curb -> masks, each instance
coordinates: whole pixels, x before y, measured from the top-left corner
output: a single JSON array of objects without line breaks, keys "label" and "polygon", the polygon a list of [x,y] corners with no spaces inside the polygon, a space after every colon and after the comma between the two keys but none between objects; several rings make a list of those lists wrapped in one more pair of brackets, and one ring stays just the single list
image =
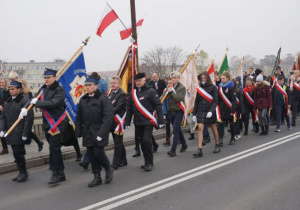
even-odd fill
[{"label": "curb", "polygon": [[[49,164],[49,155],[46,155],[34,158],[26,159],[26,168],[28,169],[44,165]],[[17,171],[17,167],[15,163],[11,162],[13,163],[9,163],[1,165],[0,166],[0,175],[7,173],[13,172]],[[63,160],[68,160],[76,157],[76,153],[77,152],[73,151],[62,152]],[[133,137],[132,137],[125,140],[124,143],[125,146],[130,146],[135,144],[135,141]],[[160,139],[165,137],[166,135],[165,131],[154,134],[154,139]],[[114,149],[114,144],[112,143],[105,147],[105,151],[111,150]],[[186,126],[186,128],[182,128],[182,132],[185,133],[189,130]],[[86,149],[81,149],[81,153],[85,153]]]}]

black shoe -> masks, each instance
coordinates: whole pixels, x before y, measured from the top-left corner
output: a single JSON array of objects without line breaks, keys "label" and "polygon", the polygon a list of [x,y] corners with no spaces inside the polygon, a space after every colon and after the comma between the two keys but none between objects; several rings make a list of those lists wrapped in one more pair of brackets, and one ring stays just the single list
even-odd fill
[{"label": "black shoe", "polygon": [[168,154],[168,155],[172,157],[175,156],[176,156],[176,152],[172,150],[166,153]]},{"label": "black shoe", "polygon": [[294,128],[296,125],[296,124],[295,120],[292,120],[292,124],[291,124]]},{"label": "black shoe", "polygon": [[60,181],[59,174],[58,176],[58,171],[53,171],[52,175],[49,181],[48,182],[49,185],[54,185],[59,183]]},{"label": "black shoe", "polygon": [[128,165],[127,162],[124,162],[117,165],[119,167],[127,166]]},{"label": "black shoe", "polygon": [[119,169],[118,168],[118,165],[111,165],[111,167],[115,170]]},{"label": "black shoe", "polygon": [[145,165],[143,165],[139,168],[144,169],[145,169]]},{"label": "black shoe", "polygon": [[89,164],[84,162],[80,162],[79,165],[85,169],[87,170],[89,165]]},{"label": "black shoe", "polygon": [[191,133],[190,136],[191,137],[187,140],[194,140],[195,138],[194,137],[194,133]]},{"label": "black shoe", "polygon": [[229,145],[234,145],[236,141],[234,138],[231,138],[230,143],[229,141]]},{"label": "black shoe", "polygon": [[202,146],[205,146],[206,144],[204,140],[202,142]]},{"label": "black shoe", "polygon": [[219,146],[222,147],[223,147],[223,137],[219,138]]},{"label": "black shoe", "polygon": [[268,135],[269,129],[269,125],[267,125],[266,124],[265,129],[264,135]]},{"label": "black shoe", "polygon": [[158,149],[159,145],[156,143],[157,144],[153,145],[153,153],[156,153]]},{"label": "black shoe", "polygon": [[16,177],[11,180],[13,181],[17,181],[21,174],[20,171]]},{"label": "black shoe", "polygon": [[202,148],[198,148],[197,152],[192,155],[195,157],[203,157]]},{"label": "black shoe", "polygon": [[38,145],[38,150],[39,152],[43,150],[43,147],[44,143],[40,141],[40,143]]},{"label": "black shoe", "polygon": [[146,172],[152,171],[153,166],[151,165],[146,165],[145,164],[144,169]]},{"label": "black shoe", "polygon": [[108,184],[113,180],[113,169],[110,167],[109,166],[106,170],[105,183]]},{"label": "black shoe", "polygon": [[59,170],[58,173],[59,181],[61,182],[62,181],[66,181],[66,179],[65,174],[63,170]]},{"label": "black shoe", "polygon": [[141,155],[140,151],[136,151],[136,153],[131,157],[137,157],[141,156]]},{"label": "black shoe", "polygon": [[221,151],[219,145],[220,144],[215,144],[215,148],[213,152],[214,153],[219,153]]},{"label": "black shoe", "polygon": [[261,126],[261,131],[260,135],[265,135],[265,127],[263,126]]},{"label": "black shoe", "polygon": [[259,133],[259,126],[256,126],[255,133]]},{"label": "black shoe", "polygon": [[187,145],[183,146],[182,146],[180,150],[180,154],[181,153],[185,152],[188,147],[187,146]]},{"label": "black shoe", "polygon": [[98,185],[101,185],[102,184],[102,180],[100,174],[100,172],[96,173],[94,173],[94,178],[89,184],[88,182],[88,187],[94,187]]},{"label": "black shoe", "polygon": [[18,177],[16,181],[19,182],[25,182],[28,178],[28,174],[25,170],[25,172],[21,172],[19,177]]},{"label": "black shoe", "polygon": [[82,155],[83,154],[77,154],[75,161],[77,162],[81,161]]},{"label": "black shoe", "polygon": [[203,141],[205,142],[205,144],[210,143],[211,139],[210,141],[210,137],[209,135],[206,139],[205,137]]},{"label": "black shoe", "polygon": [[245,131],[243,135],[246,136],[248,135],[248,131]]}]

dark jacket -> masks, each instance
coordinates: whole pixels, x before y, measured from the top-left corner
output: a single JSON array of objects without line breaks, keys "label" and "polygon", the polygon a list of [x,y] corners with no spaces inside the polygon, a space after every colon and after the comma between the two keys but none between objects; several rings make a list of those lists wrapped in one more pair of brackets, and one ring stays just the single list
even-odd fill
[{"label": "dark jacket", "polygon": [[256,86],[254,90],[254,109],[263,109],[272,108],[272,100],[271,91],[269,86],[265,85],[264,88],[260,88]]},{"label": "dark jacket", "polygon": [[222,121],[223,120],[229,120],[233,118],[234,117],[229,114],[234,114],[236,110],[236,94],[234,90],[234,87],[226,88],[228,87],[218,87],[223,89],[224,96],[225,95],[231,103],[232,104],[232,108],[230,109],[223,100],[220,94],[219,93],[218,99],[218,103],[220,111]]},{"label": "dark jacket", "polygon": [[[23,96],[24,95],[20,93],[13,101],[11,96],[7,101],[4,107],[3,111],[1,115],[0,131],[7,131],[15,122],[18,118],[21,110],[23,108],[27,101]],[[29,137],[32,128],[34,118],[33,115],[33,111],[31,108],[28,112],[27,116],[23,118],[20,122],[15,128],[6,138],[7,144],[12,145],[18,145],[25,144],[21,137],[28,137],[27,139],[30,140]]]},{"label": "dark jacket", "polygon": [[7,91],[5,87],[4,89],[0,90],[0,105],[3,106],[6,101],[10,98],[10,94],[8,90]]},{"label": "dark jacket", "polygon": [[[276,87],[275,85],[272,89],[272,98],[274,111],[276,108],[276,104],[285,105],[285,108],[287,108],[286,105],[285,98],[281,92],[276,88]],[[290,88],[288,86],[284,85],[283,88],[286,92],[288,96],[288,104],[291,105],[291,95]]]},{"label": "dark jacket", "polygon": [[[92,97],[90,97],[89,94],[85,94],[80,100],[76,120],[76,125],[75,134],[77,138],[83,137],[83,147],[96,146],[103,147],[108,145],[109,134],[111,126],[113,119],[113,108],[111,103],[108,97],[104,93],[103,95],[98,89]],[[97,135],[103,139],[101,141],[97,141]]]},{"label": "dark jacket", "polygon": [[[157,92],[151,87],[146,83],[141,89],[140,93],[136,86],[133,88],[137,90],[137,96],[141,104],[149,113],[153,114],[156,109],[157,113],[157,120],[158,124],[164,124],[163,116],[162,105],[159,99]],[[152,124],[149,119],[144,116],[138,109],[135,104],[133,100],[132,92],[131,92],[128,99],[127,104],[127,111],[125,123],[125,126],[130,126],[132,115],[134,115],[134,125],[137,126],[147,126],[152,125]]]},{"label": "dark jacket", "polygon": [[[214,124],[215,123],[217,118],[216,115],[216,109],[218,102],[218,90],[216,86],[215,85],[203,86],[201,85],[202,88],[209,94],[213,97],[213,103],[211,103],[205,99],[197,92],[196,99],[195,99],[193,115],[196,116],[197,116],[197,123],[212,124]],[[208,112],[212,112],[212,117],[210,118],[206,118]]]},{"label": "dark jacket", "polygon": [[[115,115],[117,114],[122,118],[126,111],[126,107],[127,97],[125,92],[120,88],[119,88],[115,94],[112,90],[111,93],[110,91],[109,98],[112,104],[113,110],[113,114]],[[114,119],[111,126],[111,131],[114,131],[116,128],[118,124],[117,123]]]},{"label": "dark jacket", "polygon": [[236,109],[238,112],[243,114],[244,112],[244,104],[243,99],[244,101],[243,95],[243,91],[240,91],[236,93],[236,97],[239,101],[239,105],[237,101],[236,105]]},{"label": "dark jacket", "polygon": [[159,97],[163,94],[164,89],[167,87],[165,82],[164,81],[159,79],[157,85],[157,87],[155,87],[155,85],[154,81],[150,81],[150,86],[154,88],[157,92]]},{"label": "dark jacket", "polygon": [[[42,86],[40,90],[35,94],[35,97],[39,94],[42,89],[44,89],[44,99],[42,102],[40,99],[36,102],[35,107],[38,108],[45,108],[55,121],[57,121],[65,111],[65,92],[63,87],[56,81],[50,86],[48,88],[46,85]],[[50,128],[50,126],[43,114],[43,126],[45,133],[46,131],[47,133]],[[61,134],[64,130],[67,120],[68,119],[63,120],[58,127]],[[31,100],[27,102],[26,107],[30,104]]]},{"label": "dark jacket", "polygon": [[291,99],[293,100],[295,100],[299,101],[300,99],[300,92],[297,88],[293,87],[291,93]]}]

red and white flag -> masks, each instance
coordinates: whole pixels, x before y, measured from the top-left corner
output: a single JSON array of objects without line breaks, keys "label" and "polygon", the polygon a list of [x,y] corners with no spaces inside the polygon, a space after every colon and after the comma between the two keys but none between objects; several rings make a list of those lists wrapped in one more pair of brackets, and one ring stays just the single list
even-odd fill
[{"label": "red and white flag", "polygon": [[112,23],[117,19],[118,19],[118,16],[112,8],[107,4],[105,8],[100,22],[97,28],[97,30],[96,34],[101,37],[102,34],[105,29]]},{"label": "red and white flag", "polygon": [[[127,29],[120,31],[120,34],[121,40],[127,39],[132,33],[132,28],[129,28],[126,30]],[[139,27],[143,24],[144,18],[140,19],[136,24],[136,27]]]},{"label": "red and white flag", "polygon": [[214,60],[212,60],[211,64],[208,70],[208,73],[213,83],[215,83],[215,79],[214,74],[215,71],[214,66]]}]

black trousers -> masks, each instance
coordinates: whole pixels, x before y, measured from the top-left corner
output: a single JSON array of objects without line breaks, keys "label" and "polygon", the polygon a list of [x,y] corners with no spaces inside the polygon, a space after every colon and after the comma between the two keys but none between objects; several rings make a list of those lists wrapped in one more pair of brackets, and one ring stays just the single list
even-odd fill
[{"label": "black trousers", "polygon": [[61,149],[61,134],[56,134],[58,135],[53,136],[47,133],[45,133],[46,140],[48,141],[49,145],[50,154],[49,169],[52,171],[56,171],[65,169],[64,168],[63,159]]},{"label": "black trousers", "polygon": [[25,148],[25,144],[21,144],[19,145],[13,145],[11,146],[13,151],[13,155],[15,159],[14,163],[15,162],[19,168],[20,169],[25,168],[26,164],[25,157],[26,152]]},{"label": "black trousers", "polygon": [[234,135],[236,135],[240,134],[240,120],[241,122],[240,116],[241,112],[238,108],[236,111],[237,115],[237,118],[235,123],[233,123],[234,125]]},{"label": "black trousers", "polygon": [[166,137],[170,137],[169,138],[171,137],[170,126],[171,123],[170,122],[169,115],[167,114],[163,116],[165,116],[166,131]]},{"label": "black trousers", "polygon": [[298,105],[299,104],[300,104],[298,100],[296,100],[292,99],[291,107],[292,111],[292,119],[293,121],[296,120]]},{"label": "black trousers", "polygon": [[218,122],[217,124],[217,128],[219,136],[219,138],[223,138],[224,136],[225,124],[228,123],[230,124],[231,136],[231,138],[234,138],[235,128],[234,130],[233,121],[233,116],[232,119],[228,120],[229,119],[221,119],[222,121],[222,123]]},{"label": "black trousers", "polygon": [[152,137],[153,127],[152,125],[150,126],[135,126],[135,130],[138,138],[140,141],[145,163],[145,165],[153,165],[153,158],[152,141]]},{"label": "black trousers", "polygon": [[119,164],[123,163],[127,163],[126,154],[125,145],[124,147],[123,139],[123,135],[118,135],[112,132],[113,139],[114,143],[114,151],[113,162],[112,164],[117,166]]},{"label": "black trousers", "polygon": [[249,116],[251,113],[252,123],[254,120],[254,111],[252,106],[245,106],[244,109],[245,107],[245,112],[243,116],[244,123],[245,127],[245,132],[248,131],[249,125]]},{"label": "black trousers", "polygon": [[108,159],[104,151],[104,147],[94,146],[90,146],[92,147],[87,147],[87,151],[92,167],[92,173],[99,173],[102,169],[102,167],[106,169],[107,170],[110,166],[109,160]]},{"label": "black trousers", "polygon": [[4,137],[2,137],[1,140],[2,145],[3,149],[8,149],[7,143]]}]

